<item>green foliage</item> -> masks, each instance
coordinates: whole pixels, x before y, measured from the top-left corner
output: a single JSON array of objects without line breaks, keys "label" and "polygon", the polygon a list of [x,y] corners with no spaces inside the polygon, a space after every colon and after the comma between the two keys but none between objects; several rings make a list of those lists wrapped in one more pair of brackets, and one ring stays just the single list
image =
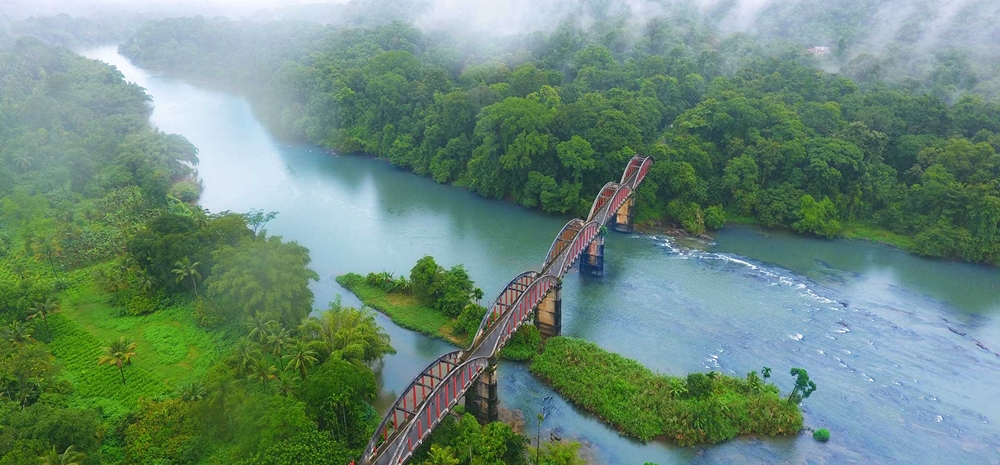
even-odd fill
[{"label": "green foliage", "polygon": [[526,324],[517,330],[506,345],[501,352],[502,357],[509,360],[520,361],[527,361],[532,359],[538,352],[541,346],[541,336],[537,328],[534,325]]},{"label": "green foliage", "polygon": [[602,350],[598,346],[582,340],[558,337],[547,340],[543,353],[535,356],[530,370],[552,385],[554,389],[581,408],[594,413],[615,426],[627,435],[646,441],[656,437],[666,437],[684,446],[725,441],[739,434],[775,435],[796,433],[802,428],[802,416],[797,406],[780,399],[776,388],[756,382],[749,375],[747,380],[710,373],[693,373],[684,380],[656,374],[636,362]]},{"label": "green foliage", "polygon": [[833,237],[839,234],[841,230],[841,225],[837,220],[833,219],[835,215],[835,208],[832,202],[828,198],[824,198],[822,202],[818,202],[810,195],[804,195],[801,200],[801,204],[798,213],[799,220],[793,224],[793,228],[799,232],[816,234],[825,237]]},{"label": "green foliage", "polygon": [[328,434],[318,431],[312,431],[283,441],[257,454],[253,458],[239,463],[243,465],[294,465],[306,463],[350,463],[353,453],[342,444],[332,439]]},{"label": "green foliage", "polygon": [[426,441],[414,454],[413,463],[430,464],[440,464],[444,463],[466,465],[478,464],[505,465],[527,465],[527,439],[517,433],[507,424],[496,422],[482,426],[470,414],[464,414],[459,418],[447,416]]},{"label": "green foliage", "polygon": [[[504,39],[503,45],[457,44],[454,36],[429,35],[402,23],[350,30],[307,28],[280,22],[265,28],[252,22],[194,18],[149,22],[120,50],[139,64],[237,84],[250,95],[257,111],[277,132],[345,152],[365,152],[441,182],[457,182],[488,198],[504,199],[558,213],[581,213],[607,180],[616,178],[632,153],[650,154],[658,159],[638,194],[637,221],[667,221],[697,234],[724,225],[723,210],[768,226],[828,237],[838,236],[846,223],[915,239],[907,246],[922,254],[991,263],[1000,259],[1000,197],[996,151],[1000,144],[999,103],[970,96],[958,98],[959,90],[979,89],[969,57],[952,51],[939,53],[932,64],[922,64],[924,84],[909,82],[899,90],[879,84],[882,69],[908,60],[881,61],[868,54],[851,54],[852,40],[845,40],[824,66],[843,67],[839,75],[816,70],[814,58],[775,42],[744,35],[719,39],[716,23],[706,17],[678,12],[649,24],[649,33],[631,45],[607,42],[620,31],[621,17],[590,4],[581,6],[596,26]],[[801,14],[825,28],[860,35],[875,2],[847,5],[836,2],[804,9],[775,6],[763,20],[765,37],[814,37],[815,30],[782,31],[780,18]],[[423,303],[456,316],[464,307],[439,303],[444,293],[422,280],[441,271],[432,265],[414,277]],[[11,156],[11,169],[31,171]],[[463,62],[448,57],[473,56],[477,59]]]},{"label": "green foliage", "polygon": [[407,294],[398,292],[388,293],[377,287],[369,286],[361,275],[350,273],[335,278],[339,284],[352,292],[366,305],[376,309],[389,316],[394,323],[402,327],[420,332],[433,337],[450,339],[458,335],[458,329],[452,330],[452,320],[437,309],[423,305],[415,295]]},{"label": "green foliage", "polygon": [[308,286],[309,282],[318,279],[318,275],[307,267],[310,261],[308,250],[294,242],[284,242],[278,237],[243,238],[236,246],[224,245],[213,253],[214,263],[210,278],[206,281],[210,308],[236,321],[245,321],[258,313],[265,319],[274,319],[288,326],[296,326],[312,309],[313,295]]},{"label": "green foliage", "polygon": [[154,463],[158,461],[170,463],[196,463],[204,452],[207,445],[204,420],[192,403],[176,399],[169,399],[161,401],[145,400],[140,402],[137,410],[127,422],[124,432],[125,444],[125,458],[128,463]]},{"label": "green foliage", "polygon": [[795,379],[795,385],[788,399],[790,403],[798,404],[804,399],[809,397],[817,388],[816,383],[810,380],[807,371],[801,368],[791,368],[790,373]]},{"label": "green foliage", "polygon": [[813,431],[813,438],[818,441],[823,442],[827,442],[830,438],[830,432],[826,429],[820,429]]},{"label": "green foliage", "polygon": [[301,398],[306,405],[306,413],[318,422],[320,428],[331,431],[335,439],[342,441],[350,447],[362,446],[367,442],[375,428],[379,419],[372,410],[370,403],[374,401],[378,394],[374,373],[370,369],[352,364],[334,356],[329,359],[306,379],[301,388]]}]

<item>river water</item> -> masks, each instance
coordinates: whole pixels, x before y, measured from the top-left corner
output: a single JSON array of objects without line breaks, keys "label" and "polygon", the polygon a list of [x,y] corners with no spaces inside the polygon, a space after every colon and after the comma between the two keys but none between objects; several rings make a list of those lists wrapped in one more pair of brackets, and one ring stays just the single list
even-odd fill
[{"label": "river water", "polygon": [[[527,420],[544,411],[543,435],[557,429],[563,437],[582,441],[593,461],[612,464],[673,463],[1000,463],[1000,272],[993,268],[919,258],[884,246],[844,241],[827,241],[734,226],[719,233],[715,244],[683,244],[666,236],[610,234],[607,241],[604,279],[568,274],[563,286],[564,334],[589,340],[668,375],[711,370],[740,375],[767,365],[775,370],[772,378],[785,393],[792,388],[791,367],[805,367],[819,388],[803,405],[807,427],[830,429],[833,439],[822,445],[807,435],[775,439],[739,438],[723,445],[683,448],[660,442],[644,444],[624,438],[595,418],[577,410],[531,376],[523,364],[501,363],[500,395],[503,408],[520,410]],[[262,209],[281,212],[267,230],[308,247],[321,280],[313,286],[319,308],[342,293],[346,304],[358,302],[333,281],[344,272],[390,271],[404,274],[420,256],[430,254],[447,267],[462,262],[489,298],[520,271],[539,268],[553,238],[568,218],[547,216],[506,203],[481,199],[462,189],[439,185],[376,160],[331,154],[309,146],[283,146],[256,120],[244,98],[155,75],[133,66],[110,46],[81,53],[117,66],[129,80],[144,86],[154,99],[153,123],[164,131],[184,135],[200,149],[199,173],[204,183],[203,206],[212,211]],[[384,360],[381,379],[383,397],[388,400],[437,355],[454,349],[446,344],[399,328],[380,315],[398,353]],[[534,420],[528,421],[526,433],[534,437]]]}]

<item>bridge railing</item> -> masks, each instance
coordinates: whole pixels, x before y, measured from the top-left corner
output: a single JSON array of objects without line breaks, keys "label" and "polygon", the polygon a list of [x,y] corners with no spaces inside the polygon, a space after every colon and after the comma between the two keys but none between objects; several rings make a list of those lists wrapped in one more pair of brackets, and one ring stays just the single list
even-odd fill
[{"label": "bridge railing", "polygon": [[474,357],[460,365],[439,383],[429,394],[423,407],[414,417],[411,422],[402,429],[395,450],[386,450],[388,460],[378,462],[384,464],[402,464],[412,456],[415,451],[465,394],[479,376],[489,365],[489,357]]},{"label": "bridge railing", "polygon": [[429,394],[448,374],[461,364],[462,351],[455,351],[443,355],[429,365],[404,389],[382,421],[366,448],[364,457],[373,456],[380,452],[380,447],[390,440],[410,419],[421,407]]},{"label": "bridge railing", "polygon": [[512,309],[498,325],[496,331],[492,332],[484,341],[480,349],[476,351],[476,355],[482,355],[480,351],[489,347],[491,354],[496,354],[503,348],[517,330],[528,320],[534,309],[559,283],[559,278],[547,274],[535,280],[530,287],[514,304]]},{"label": "bridge railing", "polygon": [[482,336],[497,324],[521,295],[537,278],[540,273],[533,271],[527,271],[522,273],[510,281],[499,294],[484,317],[476,333],[472,344],[469,349],[470,351],[478,345]]}]

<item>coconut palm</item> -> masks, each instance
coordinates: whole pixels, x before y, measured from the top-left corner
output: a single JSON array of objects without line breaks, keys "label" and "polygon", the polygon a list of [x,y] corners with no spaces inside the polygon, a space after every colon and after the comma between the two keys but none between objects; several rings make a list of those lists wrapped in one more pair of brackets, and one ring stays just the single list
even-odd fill
[{"label": "coconut palm", "polygon": [[301,379],[305,380],[308,369],[317,363],[317,352],[309,348],[307,344],[300,342],[294,347],[292,352],[281,358],[287,362],[285,370],[293,370],[298,371]]},{"label": "coconut palm", "polygon": [[255,381],[260,381],[262,385],[266,386],[268,382],[277,378],[278,369],[270,363],[266,357],[261,356],[254,359],[248,366],[248,379]]},{"label": "coconut palm", "polygon": [[16,346],[21,346],[26,345],[32,341],[33,328],[29,325],[15,320],[2,330],[3,339]]},{"label": "coconut palm", "polygon": [[85,453],[76,451],[74,445],[70,445],[61,455],[56,450],[54,445],[46,455],[38,457],[39,465],[82,465],[87,456]]},{"label": "coconut palm", "polygon": [[[252,328],[247,338],[254,340],[259,343],[262,344],[266,343],[269,331],[268,328],[274,320],[265,322],[262,318],[260,312],[256,312],[252,318]],[[278,324],[275,321],[274,324]]]},{"label": "coconut palm", "polygon": [[136,278],[136,284],[138,287],[138,289],[144,293],[148,294],[152,291],[155,286],[155,279],[149,273],[142,269],[138,274]]},{"label": "coconut palm", "polygon": [[291,339],[290,333],[287,329],[283,328],[276,322],[273,321],[268,323],[268,333],[267,340],[264,347],[269,350],[271,354],[277,357],[283,353],[287,347]]},{"label": "coconut palm", "polygon": [[200,262],[194,262],[193,264],[187,256],[182,259],[175,262],[175,267],[172,271],[177,277],[175,282],[179,283],[185,279],[190,278],[196,295],[198,297],[197,281],[202,278],[196,267],[200,266]]},{"label": "coconut palm", "polygon": [[32,164],[31,158],[27,154],[23,153],[20,153],[13,156],[12,160],[14,164],[22,173],[27,171],[31,168]]},{"label": "coconut palm", "polygon": [[42,318],[46,328],[47,339],[51,340],[51,333],[49,324],[47,318],[49,315],[57,313],[61,310],[59,303],[51,297],[48,297],[45,302],[37,302],[28,309],[32,313],[28,316],[28,320],[32,320],[38,318]]},{"label": "coconut palm", "polygon": [[207,397],[208,391],[203,383],[195,381],[185,384],[180,391],[180,396],[182,400],[192,402],[201,401]]},{"label": "coconut palm", "polygon": [[297,380],[294,376],[287,373],[282,373],[278,380],[278,394],[287,397],[292,396],[298,388],[298,384]]},{"label": "coconut palm", "polygon": [[244,375],[250,364],[257,358],[261,356],[261,353],[257,345],[249,341],[244,340],[240,343],[232,357],[232,360],[238,375]]},{"label": "coconut palm", "polygon": [[123,368],[126,365],[131,365],[131,361],[136,355],[136,350],[137,344],[124,336],[120,336],[117,340],[110,341],[108,346],[103,348],[104,354],[99,357],[98,364],[102,365],[106,364],[118,367],[120,371],[124,386],[126,383]]}]

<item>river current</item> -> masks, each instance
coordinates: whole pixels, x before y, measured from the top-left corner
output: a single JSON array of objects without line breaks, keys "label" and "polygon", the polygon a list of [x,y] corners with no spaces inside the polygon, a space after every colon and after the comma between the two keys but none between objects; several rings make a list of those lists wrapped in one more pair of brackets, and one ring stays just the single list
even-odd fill
[{"label": "river current", "polygon": [[[606,245],[605,278],[592,278],[569,272],[563,287],[564,335],[587,339],[663,373],[675,375],[712,370],[737,375],[772,366],[772,380],[786,393],[792,388],[791,366],[806,368],[819,389],[803,403],[806,426],[831,430],[831,442],[819,444],[806,434],[788,438],[741,438],[719,445],[683,448],[662,442],[640,443],[619,436],[612,428],[572,406],[529,374],[525,364],[500,363],[500,407],[523,412],[527,435],[535,437],[535,414],[546,413],[541,432],[584,442],[586,454],[598,463],[973,463],[1000,464],[1000,271],[992,268],[916,257],[884,246],[839,240],[827,241],[744,227],[727,227],[712,244],[690,243],[659,235],[609,233]],[[183,135],[200,149],[198,170],[205,187],[200,204],[212,211],[262,209],[281,213],[266,229],[310,248],[313,268],[322,278],[312,286],[320,310],[340,293],[346,305],[359,302],[336,284],[333,277],[346,272],[390,271],[403,275],[424,254],[447,266],[462,263],[489,298],[519,272],[540,267],[551,242],[568,218],[548,216],[507,203],[485,200],[463,189],[439,185],[376,160],[328,153],[312,146],[284,146],[258,122],[244,98],[160,76],[131,65],[110,46],[80,52],[113,65],[154,97],[153,124],[162,130]],[[383,361],[380,381],[384,405],[435,357],[454,348],[444,343],[400,328],[378,315],[399,353]]]}]

